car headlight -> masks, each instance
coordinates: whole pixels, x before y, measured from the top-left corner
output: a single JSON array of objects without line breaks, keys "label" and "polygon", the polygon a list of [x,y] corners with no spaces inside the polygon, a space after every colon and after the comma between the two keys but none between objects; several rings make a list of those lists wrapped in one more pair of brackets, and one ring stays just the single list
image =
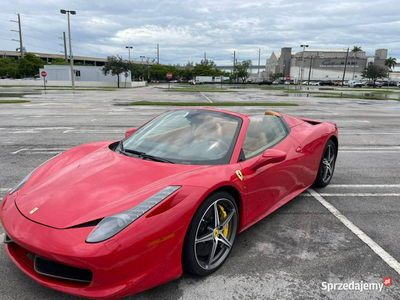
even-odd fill
[{"label": "car headlight", "polygon": [[9,195],[10,195],[17,191],[21,188],[23,187],[23,186],[29,178],[35,171],[37,169],[41,166],[48,162],[62,153],[60,153],[49,159],[36,168],[31,172],[16,186],[10,191]]},{"label": "car headlight", "polygon": [[10,191],[9,195],[10,195],[17,191],[21,188],[22,188],[22,187],[29,178],[34,171],[33,171],[27,175],[21,182]]},{"label": "car headlight", "polygon": [[128,226],[137,219],[159,203],[165,199],[180,188],[182,186],[169,186],[153,195],[134,207],[125,211],[106,217],[99,222],[99,223],[93,230],[86,239],[86,243],[96,243],[104,241],[112,237],[121,231]]}]

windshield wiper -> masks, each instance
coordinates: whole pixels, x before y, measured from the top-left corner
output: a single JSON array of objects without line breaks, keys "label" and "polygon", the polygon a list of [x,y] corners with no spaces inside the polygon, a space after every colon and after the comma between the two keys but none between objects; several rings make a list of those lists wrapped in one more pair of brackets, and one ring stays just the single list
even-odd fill
[{"label": "windshield wiper", "polygon": [[121,153],[127,155],[128,153],[137,155],[138,156],[143,159],[147,159],[155,161],[169,163],[174,164],[174,162],[170,160],[155,156],[148,154],[147,154],[144,152],[142,152],[130,149],[126,149],[123,147],[123,143],[124,142],[120,141],[119,145]]}]

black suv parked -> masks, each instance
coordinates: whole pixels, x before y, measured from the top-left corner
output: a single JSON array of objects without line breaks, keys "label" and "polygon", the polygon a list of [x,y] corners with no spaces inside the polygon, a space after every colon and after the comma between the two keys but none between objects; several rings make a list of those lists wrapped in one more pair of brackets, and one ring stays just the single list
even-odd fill
[{"label": "black suv parked", "polygon": [[326,85],[330,86],[334,85],[334,81],[332,80],[322,80],[324,81],[320,81],[319,85],[321,86],[325,86]]}]

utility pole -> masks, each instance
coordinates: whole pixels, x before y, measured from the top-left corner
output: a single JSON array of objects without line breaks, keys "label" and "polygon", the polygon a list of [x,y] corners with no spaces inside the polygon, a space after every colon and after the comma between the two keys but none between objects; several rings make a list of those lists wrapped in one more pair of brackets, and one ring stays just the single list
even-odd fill
[{"label": "utility pole", "polygon": [[64,49],[64,54],[66,62],[68,62],[67,50],[66,41],[66,35],[64,31],[63,33]]},{"label": "utility pole", "polygon": [[130,50],[134,47],[130,46],[126,46],[126,47],[128,50],[128,61],[130,64],[131,59],[130,61]]},{"label": "utility pole", "polygon": [[236,51],[234,51],[233,58],[233,64],[232,75],[234,75],[235,70],[236,56]]},{"label": "utility pole", "polygon": [[70,14],[76,15],[76,11],[72,11],[60,9],[60,13],[65,14],[67,14],[68,26],[69,44],[69,50],[70,56],[69,54],[71,73],[71,77],[72,89],[76,89],[75,88],[73,65],[73,57],[71,41],[71,37],[70,22]]},{"label": "utility pole", "polygon": [[300,45],[300,47],[303,47],[302,60],[301,76],[300,83],[300,90],[301,88],[301,87],[303,79],[304,66],[304,62],[305,48],[310,46],[308,45],[307,45],[303,44],[305,45]]},{"label": "utility pole", "polygon": [[205,51],[204,53],[204,61],[205,65],[207,61],[207,56]]},{"label": "utility pole", "polygon": [[12,30],[10,31],[19,32],[19,40],[12,39],[12,41],[19,41],[20,45],[20,57],[22,58],[24,57],[23,48],[22,35],[21,24],[20,15],[18,12],[17,17],[18,15],[18,21],[12,20],[9,21],[13,22],[18,23],[19,27],[19,30]]},{"label": "utility pole", "polygon": [[349,51],[349,47],[347,48],[347,52],[346,56],[344,69],[342,82],[342,86],[343,88],[345,76],[347,64]]},{"label": "utility pole", "polygon": [[312,65],[314,57],[315,56],[311,56],[310,59],[309,73],[308,76],[308,85],[310,85],[310,80]]},{"label": "utility pole", "polygon": [[158,43],[157,46],[157,64],[161,63],[160,62],[160,59],[158,58],[160,58],[159,45]]},{"label": "utility pole", "polygon": [[258,49],[258,76],[260,73],[260,59],[261,49]]},{"label": "utility pole", "polygon": [[142,81],[144,81],[144,74],[143,76],[144,73],[143,68],[144,70],[143,65],[143,58],[144,60],[145,56],[140,56],[141,60],[142,70]]}]

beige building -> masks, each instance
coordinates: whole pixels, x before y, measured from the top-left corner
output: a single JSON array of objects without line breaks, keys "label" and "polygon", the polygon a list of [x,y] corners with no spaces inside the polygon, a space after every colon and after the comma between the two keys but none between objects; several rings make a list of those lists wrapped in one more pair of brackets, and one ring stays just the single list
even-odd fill
[{"label": "beige building", "polygon": [[267,78],[272,74],[277,73],[281,73],[285,76],[290,75],[293,80],[297,82],[301,80],[326,80],[342,80],[345,67],[346,69],[345,80],[354,79],[356,80],[361,79],[361,74],[365,67],[370,63],[374,63],[383,66],[388,54],[388,49],[376,49],[375,55],[367,56],[364,50],[356,53],[350,51],[347,54],[347,49],[338,50],[328,49],[305,49],[303,61],[303,51],[294,53],[290,47],[281,48],[281,52],[273,52],[270,57],[266,62],[266,68],[263,77]]}]

